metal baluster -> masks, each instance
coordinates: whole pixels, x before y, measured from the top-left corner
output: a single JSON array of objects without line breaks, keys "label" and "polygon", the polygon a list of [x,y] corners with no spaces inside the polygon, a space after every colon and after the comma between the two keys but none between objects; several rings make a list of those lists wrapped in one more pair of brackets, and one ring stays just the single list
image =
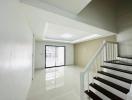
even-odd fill
[{"label": "metal baluster", "polygon": [[108,60],[107,55],[108,57],[107,52],[107,44],[106,42],[105,48],[106,60],[107,61]]},{"label": "metal baluster", "polygon": [[114,49],[115,44],[113,44],[113,60],[115,60],[115,47]]},{"label": "metal baluster", "polygon": [[113,60],[113,43],[111,43],[111,60]]},{"label": "metal baluster", "polygon": [[83,73],[80,73],[80,100],[84,100],[84,77]]},{"label": "metal baluster", "polygon": [[104,65],[104,61],[105,59],[104,58],[105,54],[105,50],[104,52],[105,48],[103,48],[102,55],[102,65]]},{"label": "metal baluster", "polygon": [[111,52],[112,54],[111,49],[111,43],[109,43],[109,57],[110,59],[108,60],[111,60]]},{"label": "metal baluster", "polygon": [[110,56],[109,49],[109,42],[107,46],[108,46],[108,50],[107,48],[108,52],[107,50],[108,56],[108,62],[110,60]]},{"label": "metal baluster", "polygon": [[97,76],[98,66],[98,59],[97,57],[95,64],[96,68],[95,72],[96,70],[96,75],[94,76]]},{"label": "metal baluster", "polygon": [[113,57],[114,52],[114,48],[113,47],[114,43],[110,44],[112,45],[112,60],[114,60],[114,55]]}]

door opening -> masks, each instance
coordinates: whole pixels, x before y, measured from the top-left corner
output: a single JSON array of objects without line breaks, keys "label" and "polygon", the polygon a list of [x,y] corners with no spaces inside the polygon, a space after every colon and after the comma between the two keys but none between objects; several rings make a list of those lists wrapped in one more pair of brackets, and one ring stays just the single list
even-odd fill
[{"label": "door opening", "polygon": [[65,46],[60,46],[46,45],[45,48],[45,68],[49,68],[63,66],[65,65]]}]

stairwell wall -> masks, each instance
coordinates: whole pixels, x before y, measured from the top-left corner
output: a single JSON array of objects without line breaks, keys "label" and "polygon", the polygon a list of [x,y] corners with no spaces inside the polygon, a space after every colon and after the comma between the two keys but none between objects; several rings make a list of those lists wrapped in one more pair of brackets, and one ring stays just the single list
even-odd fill
[{"label": "stairwell wall", "polygon": [[120,0],[119,2],[117,14],[117,22],[118,32],[117,39],[119,43],[120,41],[120,55],[123,56],[128,56],[132,57],[132,0]]},{"label": "stairwell wall", "polygon": [[74,45],[74,59],[75,57],[74,61],[75,65],[82,67],[85,67],[86,65],[95,54],[105,39],[107,41],[112,41],[116,42],[116,35],[112,35],[114,36],[110,36],[97,39],[93,40],[85,41],[87,42],[78,43]]}]

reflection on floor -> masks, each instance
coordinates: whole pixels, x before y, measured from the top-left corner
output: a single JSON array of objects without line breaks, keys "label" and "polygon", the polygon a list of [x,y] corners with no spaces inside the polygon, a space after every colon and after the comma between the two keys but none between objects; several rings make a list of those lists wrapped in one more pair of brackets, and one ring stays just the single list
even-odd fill
[{"label": "reflection on floor", "polygon": [[80,93],[79,88],[80,84],[79,79],[79,74],[82,69],[76,66],[63,66],[65,67],[50,68],[48,69],[38,70],[35,72],[35,76],[30,90],[29,93],[27,100],[78,100],[80,99],[79,95]]},{"label": "reflection on floor", "polygon": [[45,80],[46,82],[46,90],[50,90],[53,89],[58,88],[64,85],[64,67],[60,67],[56,68],[52,68],[46,69],[45,73],[46,72]]}]

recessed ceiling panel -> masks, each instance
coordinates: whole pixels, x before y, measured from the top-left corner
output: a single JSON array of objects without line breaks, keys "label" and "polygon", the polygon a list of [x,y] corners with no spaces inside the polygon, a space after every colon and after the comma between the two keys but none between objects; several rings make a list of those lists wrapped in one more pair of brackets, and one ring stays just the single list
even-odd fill
[{"label": "recessed ceiling panel", "polygon": [[82,38],[86,37],[90,36],[89,37],[93,35],[92,33],[84,32],[77,29],[75,29],[68,27],[60,25],[49,23],[47,23],[45,27],[46,28],[44,32],[45,39],[60,40],[67,41],[71,41],[71,42]]}]

